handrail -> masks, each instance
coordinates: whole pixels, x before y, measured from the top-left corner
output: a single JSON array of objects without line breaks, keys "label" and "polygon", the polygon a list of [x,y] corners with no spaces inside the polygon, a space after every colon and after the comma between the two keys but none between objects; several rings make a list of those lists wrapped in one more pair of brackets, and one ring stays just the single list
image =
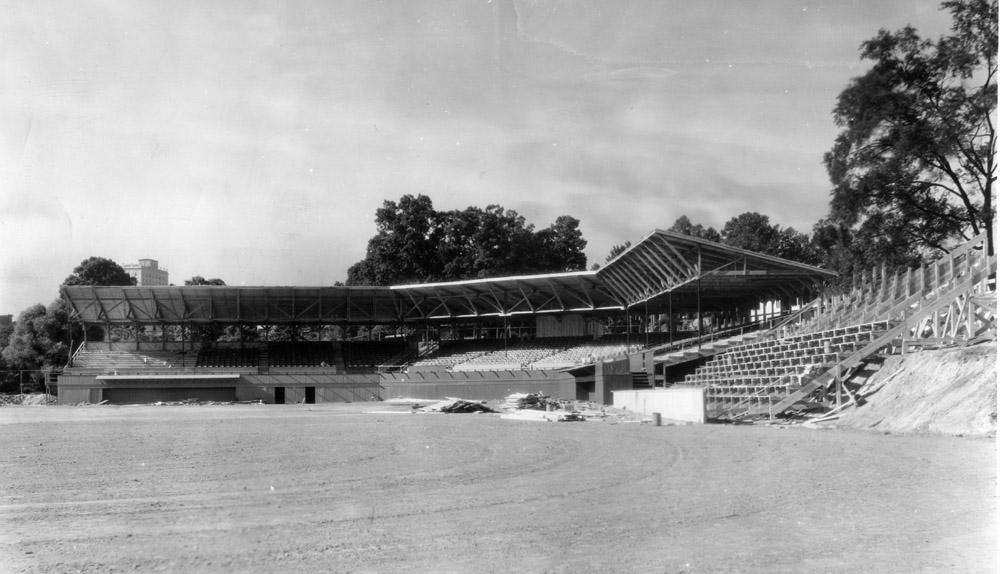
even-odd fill
[{"label": "handrail", "polygon": [[738,326],[705,334],[699,337],[691,337],[671,343],[667,343],[650,347],[639,352],[649,352],[662,355],[665,352],[672,352],[681,351],[700,343],[722,339],[737,333],[742,334],[748,332],[756,332],[762,329],[763,324],[774,319],[764,319],[742,324]]},{"label": "handrail", "polygon": [[[810,328],[814,331],[840,323],[849,323],[853,318],[876,320],[903,299],[909,298],[914,291],[925,292],[941,289],[967,270],[976,266],[980,261],[973,261],[973,255],[979,254],[989,260],[985,250],[986,233],[981,233],[959,246],[938,260],[891,274],[886,274],[884,268],[880,274],[873,267],[869,281],[865,279],[866,272],[862,272],[857,281],[852,280],[851,286],[838,292],[828,291],[818,296],[796,315],[800,317],[810,311],[814,311],[814,316],[809,321],[793,330],[800,334]],[[844,315],[843,310],[853,301],[861,304],[855,306],[852,312]],[[795,316],[782,323],[786,326]]]}]

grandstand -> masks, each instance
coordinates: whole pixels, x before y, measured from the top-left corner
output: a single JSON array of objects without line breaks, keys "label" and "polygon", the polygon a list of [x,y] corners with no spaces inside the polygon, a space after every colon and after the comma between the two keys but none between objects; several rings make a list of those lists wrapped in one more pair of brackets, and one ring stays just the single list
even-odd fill
[{"label": "grandstand", "polygon": [[[931,266],[895,273],[879,269],[851,279],[846,288],[837,288],[836,274],[818,268],[671,232],[654,231],[597,271],[576,272],[383,287],[62,287],[74,319],[113,334],[119,326],[139,337],[80,342],[58,382],[61,403],[165,400],[181,395],[222,400],[259,400],[268,403],[371,400],[395,396],[499,398],[511,392],[542,391],[560,397],[611,403],[611,391],[684,385],[704,388],[711,415],[734,419],[835,404],[852,392],[845,380],[860,364],[879,353],[923,346],[944,345],[995,334],[995,257],[987,256],[980,236]],[[190,333],[217,332],[234,325],[245,340],[202,340]],[[315,341],[316,328],[337,324],[353,338]],[[283,341],[266,340],[275,327],[283,328]],[[311,333],[312,340],[295,340],[299,332]]]}]

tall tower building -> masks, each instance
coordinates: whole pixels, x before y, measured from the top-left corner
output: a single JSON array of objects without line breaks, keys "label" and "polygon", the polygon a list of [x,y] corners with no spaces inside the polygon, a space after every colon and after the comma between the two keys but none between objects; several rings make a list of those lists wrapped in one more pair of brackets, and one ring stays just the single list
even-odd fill
[{"label": "tall tower building", "polygon": [[168,276],[168,270],[158,268],[158,261],[153,259],[140,259],[138,264],[129,264],[123,265],[123,269],[131,276],[136,279],[136,284],[140,286],[156,286],[160,285],[164,286],[169,285]]}]

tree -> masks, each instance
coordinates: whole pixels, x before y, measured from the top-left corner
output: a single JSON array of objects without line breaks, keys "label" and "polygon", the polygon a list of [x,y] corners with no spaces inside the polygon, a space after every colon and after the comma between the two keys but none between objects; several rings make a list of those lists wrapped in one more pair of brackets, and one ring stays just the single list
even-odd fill
[{"label": "tree", "polygon": [[223,280],[219,278],[205,279],[204,277],[196,275],[184,282],[184,286],[198,286],[202,285],[213,286],[225,286],[226,284]]},{"label": "tree", "polygon": [[13,323],[0,325],[0,392],[17,392],[18,388],[18,373],[10,371],[11,367],[3,356],[2,352],[8,345],[14,330]]},{"label": "tree", "polygon": [[818,251],[808,235],[799,232],[791,227],[782,228],[778,225],[772,225],[768,216],[755,212],[746,212],[727,221],[721,233],[723,243],[733,246],[794,261],[815,265],[820,263],[822,259]]},{"label": "tree", "polygon": [[584,252],[587,242],[583,237],[579,227],[580,221],[572,216],[562,215],[548,228],[538,231],[535,238],[538,243],[537,250],[544,255],[544,259],[539,261],[539,268],[546,272],[563,272],[584,270],[586,266],[586,256]]},{"label": "tree", "polygon": [[515,211],[494,205],[441,212],[435,210],[429,197],[405,195],[398,202],[386,201],[376,213],[377,234],[369,240],[365,258],[348,268],[347,285],[379,285],[458,280],[521,274],[580,270],[586,267],[585,242],[579,229],[579,220],[569,216],[559,216],[551,226],[538,231]]},{"label": "tree", "polygon": [[723,227],[721,234],[723,242],[729,245],[756,252],[772,254],[775,250],[780,232],[778,226],[772,226],[768,216],[755,212],[746,212],[728,220]]},{"label": "tree", "polygon": [[69,322],[66,308],[61,299],[57,300],[47,308],[40,304],[33,305],[22,312],[18,317],[8,342],[1,354],[9,369],[35,371],[30,378],[38,391],[44,381],[41,372],[61,367],[68,361]]},{"label": "tree", "polygon": [[437,243],[439,223],[438,216],[429,197],[422,195],[404,195],[398,203],[386,200],[376,212],[376,235],[369,240],[365,259],[357,263],[348,270],[348,285],[368,284],[373,285],[385,285],[404,282],[421,281],[434,274],[434,247]]},{"label": "tree", "polygon": [[73,273],[64,280],[63,285],[131,286],[135,284],[135,279],[127,274],[124,269],[112,260],[101,257],[90,257],[81,262],[73,271]]},{"label": "tree", "polygon": [[721,241],[721,237],[718,231],[711,226],[705,227],[700,224],[693,224],[685,214],[678,218],[668,230],[679,233],[696,237],[713,241]]},{"label": "tree", "polygon": [[953,15],[952,34],[933,41],[921,38],[915,29],[908,26],[895,32],[883,30],[860,46],[861,58],[873,64],[867,73],[852,80],[839,96],[833,114],[836,123],[842,130],[824,159],[833,187],[829,222],[850,231],[865,248],[857,250],[867,266],[890,259],[912,260],[933,251],[946,251],[954,242],[985,231],[992,254],[993,236],[996,133],[992,118],[997,102],[997,2],[988,0],[950,0],[941,5]]},{"label": "tree", "polygon": [[605,260],[605,264],[609,262],[627,250],[631,245],[631,241],[627,241],[623,244],[617,244],[613,245],[608,255]]}]

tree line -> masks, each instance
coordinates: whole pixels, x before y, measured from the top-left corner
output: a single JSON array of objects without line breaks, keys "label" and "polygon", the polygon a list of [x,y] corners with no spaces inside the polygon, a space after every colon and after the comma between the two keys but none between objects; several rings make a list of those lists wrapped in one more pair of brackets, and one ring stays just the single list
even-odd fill
[{"label": "tree line", "polygon": [[485,208],[471,206],[463,210],[437,211],[430,197],[423,195],[405,195],[398,201],[385,201],[375,214],[376,233],[368,242],[365,257],[348,269],[347,285],[382,285],[449,281],[525,274],[583,270],[586,266],[585,248],[587,244],[579,228],[580,220],[568,215],[559,216],[549,227],[537,230],[515,211],[496,205],[489,205]]}]

